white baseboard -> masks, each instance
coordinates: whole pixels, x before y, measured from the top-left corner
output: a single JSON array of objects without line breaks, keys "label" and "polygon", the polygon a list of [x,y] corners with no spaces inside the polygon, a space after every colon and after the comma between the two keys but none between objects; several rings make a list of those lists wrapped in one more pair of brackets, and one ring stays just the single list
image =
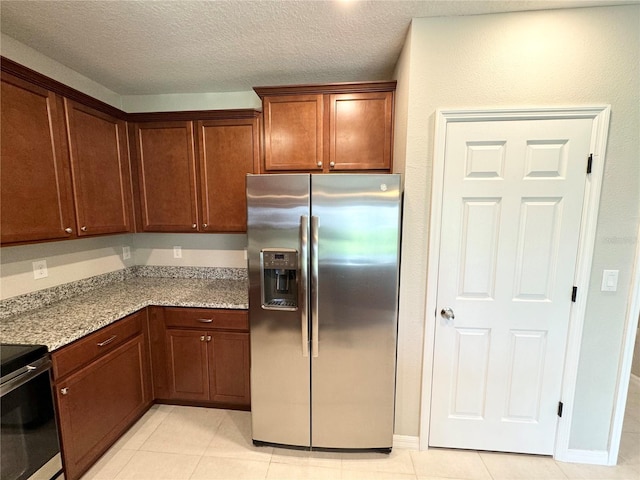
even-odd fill
[{"label": "white baseboard", "polygon": [[404,449],[419,450],[419,437],[415,436],[399,435],[394,434],[393,439],[393,447],[395,448]]},{"label": "white baseboard", "polygon": [[598,465],[609,465],[608,459],[609,455],[607,450],[588,450],[568,449],[563,456],[563,458],[554,458],[557,460],[562,462],[587,464]]}]

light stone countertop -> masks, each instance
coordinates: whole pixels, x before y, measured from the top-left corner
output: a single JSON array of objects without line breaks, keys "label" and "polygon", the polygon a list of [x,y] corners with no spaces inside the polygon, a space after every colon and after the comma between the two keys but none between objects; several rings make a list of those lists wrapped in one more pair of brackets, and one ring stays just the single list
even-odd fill
[{"label": "light stone countertop", "polygon": [[118,282],[39,308],[11,316],[0,321],[0,342],[5,343],[43,344],[53,351],[143,308],[149,305],[233,309],[248,309],[248,284],[246,279],[202,279],[135,277]]}]

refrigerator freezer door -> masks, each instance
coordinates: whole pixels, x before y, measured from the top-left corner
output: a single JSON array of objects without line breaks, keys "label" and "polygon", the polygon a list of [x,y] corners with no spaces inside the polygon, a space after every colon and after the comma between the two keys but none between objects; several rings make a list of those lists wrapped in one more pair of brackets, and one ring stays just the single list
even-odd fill
[{"label": "refrigerator freezer door", "polygon": [[[251,356],[252,433],[254,441],[289,445],[310,446],[310,358],[305,328],[307,320],[306,304],[307,288],[302,282],[298,286],[299,297],[298,302],[299,308],[295,311],[262,309],[260,253],[263,249],[289,249],[304,253],[301,225],[304,216],[309,216],[309,175],[287,175],[247,175],[248,238]],[[307,259],[300,256],[298,260],[298,279],[304,276]]]},{"label": "refrigerator freezer door", "polygon": [[[317,222],[317,280],[313,288],[317,293],[317,334],[313,341],[317,346],[312,356],[312,446],[322,448],[383,449],[392,447],[394,411],[398,289],[399,238],[401,219],[400,175],[313,175],[311,215]],[[310,239],[315,236],[312,228]]]}]

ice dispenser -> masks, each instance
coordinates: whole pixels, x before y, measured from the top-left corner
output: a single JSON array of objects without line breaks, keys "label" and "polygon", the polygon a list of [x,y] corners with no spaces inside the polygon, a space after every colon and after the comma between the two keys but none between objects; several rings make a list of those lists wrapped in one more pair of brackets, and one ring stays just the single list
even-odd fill
[{"label": "ice dispenser", "polygon": [[291,249],[263,249],[260,253],[260,258],[262,281],[262,308],[267,309],[295,311],[298,307],[298,287],[297,283],[298,251]]}]

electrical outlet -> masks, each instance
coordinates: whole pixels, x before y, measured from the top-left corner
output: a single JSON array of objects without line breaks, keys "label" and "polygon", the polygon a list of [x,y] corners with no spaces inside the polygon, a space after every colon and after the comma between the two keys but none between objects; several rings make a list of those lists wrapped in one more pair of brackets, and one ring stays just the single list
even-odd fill
[{"label": "electrical outlet", "polygon": [[126,260],[131,258],[130,246],[123,246],[122,253],[123,260]]},{"label": "electrical outlet", "polygon": [[46,260],[40,260],[32,262],[33,269],[34,279],[39,279],[43,278],[48,277],[48,273]]},{"label": "electrical outlet", "polygon": [[177,259],[182,258],[182,251],[181,246],[174,246],[173,249],[173,257]]}]

